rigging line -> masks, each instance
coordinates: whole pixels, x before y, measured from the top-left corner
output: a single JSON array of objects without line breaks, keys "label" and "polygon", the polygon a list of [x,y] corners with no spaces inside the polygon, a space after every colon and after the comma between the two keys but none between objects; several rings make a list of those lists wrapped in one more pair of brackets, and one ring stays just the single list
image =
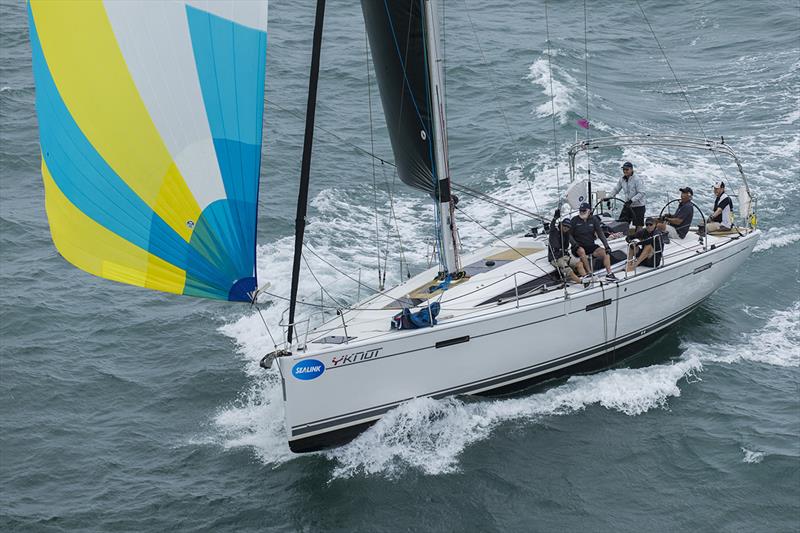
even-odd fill
[{"label": "rigging line", "polygon": [[[379,221],[377,195],[377,184],[375,162],[375,158],[371,158],[372,166],[373,197],[375,221],[375,231],[377,258],[377,271],[379,286],[381,288],[381,252],[379,228]],[[370,151],[374,154],[374,137],[372,109],[371,88],[370,59],[368,38],[365,26],[365,52],[367,75],[368,101],[370,132]]]},{"label": "rigging line", "polygon": [[[317,304],[305,302],[304,300],[297,300],[297,304],[303,305],[319,309],[337,309],[337,307],[334,307]],[[273,293],[265,290],[261,290],[258,294],[265,294],[273,298],[284,301],[289,302],[290,298]]]},{"label": "rigging line", "polygon": [[[320,130],[330,135],[339,141],[370,157],[390,166],[396,166],[393,162],[385,159],[351,142],[346,140],[337,134],[321,126],[315,125],[315,130]],[[266,99],[268,104],[275,107],[300,119],[304,119],[304,117],[298,113],[281,106],[270,99]]]},{"label": "rigging line", "polygon": [[[385,281],[388,265],[391,232],[392,224],[393,212],[390,208],[389,217],[389,228],[386,237],[386,244],[383,257],[383,273],[382,277],[379,281],[379,287],[385,287]],[[391,207],[393,200],[393,191],[389,190],[388,181],[386,177],[385,168],[382,164],[381,168],[383,177],[387,190]],[[400,279],[402,279],[402,253],[401,256],[401,264],[400,262],[401,272]],[[398,241],[400,241],[402,251],[402,243],[398,237]]]},{"label": "rigging line", "polygon": [[[585,81],[585,105],[586,109],[585,114],[586,126],[586,140],[590,140],[590,130],[591,126],[590,117],[590,108],[589,101],[590,97],[589,92],[589,76],[588,41],[588,14],[587,1],[584,0],[584,59]],[[591,170],[590,151],[586,149],[587,167],[587,174],[591,181]]]},{"label": "rigging line", "polygon": [[[325,259],[315,252],[306,244],[304,244],[305,249],[309,252],[315,257],[342,275],[361,286],[374,292],[382,295],[386,292],[377,289],[359,280],[348,274]],[[335,301],[337,300],[330,297]]]},{"label": "rigging line", "polygon": [[[667,55],[658,38],[648,18],[647,17],[639,0],[635,0],[645,21],[663,57],[688,107],[705,140],[709,139],[691,104],[687,93],[676,74],[669,60]],[[711,150],[719,167],[727,181],[727,175],[721,163],[715,150]]]},{"label": "rigging line", "polygon": [[540,270],[545,274],[549,274],[549,272],[545,271],[542,267],[531,260],[528,256],[523,254],[499,236],[494,233],[486,227],[472,217],[462,209],[456,206],[456,208],[470,220],[473,222],[496,239],[518,254],[532,265],[536,267]]},{"label": "rigging line", "polygon": [[[474,38],[479,50],[483,64],[489,75],[489,80],[495,95],[499,95],[499,91],[494,79],[494,73],[486,58],[475,26],[470,14],[470,9],[467,3],[467,0],[463,0],[465,10],[472,32]],[[512,131],[506,114],[500,102],[499,98],[493,98],[496,108],[501,115],[506,129],[506,132],[512,145],[517,137]],[[542,217],[534,196],[532,190],[528,176],[524,175],[527,183],[528,189],[533,205],[540,217]]]},{"label": "rigging line", "polygon": [[562,202],[561,197],[561,189],[558,162],[558,148],[556,130],[556,124],[554,98],[553,81],[553,76],[549,30],[548,5],[548,1],[545,0],[544,5],[546,28],[547,54],[550,91],[551,109],[552,124],[554,147],[554,161],[556,173],[558,192],[558,205],[560,206]]},{"label": "rigging line", "polygon": [[447,71],[446,56],[447,58],[446,49],[446,2],[442,0],[441,4],[442,16],[441,14],[442,37],[441,39],[442,43],[442,64],[443,100],[447,102]]},{"label": "rigging line", "polygon": [[[304,254],[300,254],[309,272],[325,295],[328,295],[330,299],[336,303],[339,307],[343,307],[341,303],[328,292],[318,279],[314,273]],[[305,244],[304,242],[304,247],[309,248]]]},{"label": "rigging line", "polygon": [[405,255],[404,248],[399,227],[398,219],[396,213],[393,199],[396,182],[398,175],[396,167],[395,166],[391,187],[388,187],[388,180],[386,177],[384,168],[384,179],[390,192],[389,195],[391,216],[393,219],[398,241],[400,247],[401,269],[401,279],[402,277],[402,268],[404,262],[406,266],[407,279],[411,277],[408,260],[407,262]]},{"label": "rigging line", "polygon": [[[494,198],[487,194],[476,191],[455,183],[451,183],[452,188],[473,196],[478,196],[490,203],[496,203],[510,209],[512,208],[516,210],[521,214],[546,221],[546,218],[510,204]],[[323,131],[336,139],[342,143],[347,145],[375,160],[380,161],[382,165],[387,165],[396,169],[396,164],[377,155],[343,138],[337,134],[320,126],[315,125],[315,129]],[[268,104],[273,106],[298,118],[303,118],[302,116],[268,99]],[[318,139],[324,142],[331,142],[326,139]],[[384,176],[388,191],[388,181]],[[389,192],[391,203],[392,197],[391,191]],[[381,168],[385,173],[385,168]],[[314,140],[318,140],[316,136]],[[394,186],[394,179],[392,186]]]},{"label": "rigging line", "polygon": [[530,196],[534,206],[537,212],[537,214],[541,221],[545,221],[545,217],[542,217],[541,212],[535,199],[529,177],[524,173],[524,169],[522,169],[523,174],[527,187]]},{"label": "rigging line", "polygon": [[499,199],[497,199],[487,194],[465,186],[456,184],[452,184],[453,189],[459,192],[501,207],[505,208],[506,210],[527,216],[533,219],[537,219],[542,222],[546,222],[549,220],[539,214],[534,213]]},{"label": "rigging line", "polygon": [[257,304],[257,303],[253,302],[253,305],[256,309],[261,319],[261,320],[265,327],[274,346],[275,347],[277,348],[278,344],[276,343],[274,338],[268,326],[266,321],[263,316],[261,310]]},{"label": "rigging line", "polygon": [[[494,80],[493,72],[487,61],[479,39],[478,37],[476,28],[470,15],[470,9],[467,3],[467,0],[463,0],[466,15],[470,24],[474,38],[480,52],[484,67],[486,67],[489,74],[489,80],[492,86],[493,94],[498,96],[499,92]],[[510,141],[513,143],[516,136],[512,132],[506,115],[501,105],[500,106],[498,98],[492,98],[498,111],[501,115]]]}]

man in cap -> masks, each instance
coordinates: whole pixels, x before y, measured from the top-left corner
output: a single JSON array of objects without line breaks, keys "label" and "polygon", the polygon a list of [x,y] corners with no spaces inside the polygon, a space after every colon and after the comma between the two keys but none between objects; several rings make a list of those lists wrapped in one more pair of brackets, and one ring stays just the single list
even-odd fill
[{"label": "man in cap", "polygon": [[548,240],[548,259],[553,267],[557,269],[564,280],[568,279],[575,283],[580,283],[581,281],[575,271],[581,276],[585,276],[586,272],[581,261],[573,256],[569,254],[569,246],[576,243],[570,234],[571,225],[571,221],[568,216],[559,222],[560,210],[556,210],[555,216],[551,221]]},{"label": "man in cap", "polygon": [[[610,256],[611,250],[597,217],[592,216],[590,203],[584,202],[579,207],[579,214],[573,217],[571,221],[571,233],[575,243],[572,247],[573,254],[581,259],[587,272],[591,272],[590,257],[596,257],[601,258],[607,272],[606,280],[613,281],[617,279],[611,268]],[[595,242],[595,237],[599,237],[605,248],[599,247]]]},{"label": "man in cap", "polygon": [[681,193],[680,203],[674,214],[667,214],[666,218],[669,237],[673,239],[684,239],[689,231],[693,217],[693,206],[692,202],[693,194],[693,190],[689,186],[678,189]]},{"label": "man in cap", "polygon": [[625,202],[619,217],[619,221],[633,222],[636,231],[640,230],[644,224],[645,208],[645,194],[642,182],[638,177],[634,175],[634,169],[631,162],[626,162],[621,166],[623,175],[619,180],[617,184],[609,193],[610,197],[614,197],[621,191],[622,191]]},{"label": "man in cap", "polygon": [[655,268],[659,266],[661,262],[663,251],[663,238],[661,233],[656,226],[656,220],[652,217],[647,217],[645,221],[645,228],[626,238],[626,241],[630,243],[626,271],[630,272],[640,265],[648,267]]},{"label": "man in cap", "polygon": [[718,181],[713,185],[713,189],[716,196],[712,214],[708,218],[708,222],[706,225],[706,231],[727,231],[731,229],[732,225],[732,212],[733,206],[732,201],[725,192],[725,185],[723,181]]}]

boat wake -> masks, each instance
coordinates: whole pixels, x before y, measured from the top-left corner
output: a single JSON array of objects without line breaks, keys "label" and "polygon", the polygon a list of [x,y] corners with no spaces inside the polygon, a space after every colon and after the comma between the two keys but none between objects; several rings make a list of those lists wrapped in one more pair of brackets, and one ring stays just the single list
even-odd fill
[{"label": "boat wake", "polygon": [[795,226],[791,227],[777,227],[766,230],[752,251],[756,252],[762,252],[774,248],[781,248],[800,241],[800,228]]},{"label": "boat wake", "polygon": [[[505,424],[530,424],[554,416],[564,416],[593,407],[601,407],[630,416],[641,415],[653,409],[667,408],[671,398],[681,397],[681,388],[700,380],[700,374],[708,364],[735,364],[743,361],[787,367],[800,367],[800,300],[788,308],[771,313],[763,326],[746,335],[734,345],[718,343],[686,343],[679,359],[642,368],[616,368],[594,374],[571,377],[563,384],[543,392],[523,397],[496,399],[472,399],[448,398],[440,400],[421,398],[406,403],[386,415],[374,426],[347,445],[318,454],[332,461],[331,479],[370,476],[395,478],[409,471],[416,471],[428,476],[458,472],[462,452],[470,446],[489,438],[496,428]],[[213,420],[219,434],[215,440],[227,449],[249,448],[263,464],[275,467],[299,457],[289,450],[283,425],[282,398],[279,377],[274,369],[265,375],[257,367],[258,351],[251,351],[255,344],[243,343],[240,348],[255,378],[249,389],[234,403],[220,410]],[[745,462],[759,462],[758,451],[745,457]]]},{"label": "boat wake", "polygon": [[529,397],[467,402],[453,398],[438,400],[422,398],[407,403],[382,418],[376,425],[350,444],[324,453],[337,463],[331,475],[335,478],[350,477],[358,474],[394,477],[411,467],[431,476],[457,471],[461,452],[470,444],[483,440],[500,424],[518,422],[535,422],[544,417],[566,415],[597,405],[632,416],[644,413],[651,409],[665,407],[669,398],[681,395],[679,384],[683,379],[692,380],[702,368],[699,358],[691,357],[676,362],[638,369],[622,368],[585,376],[574,376],[563,385]]},{"label": "boat wake", "polygon": [[786,309],[774,312],[765,325],[759,329],[745,337],[745,341],[727,344],[720,343],[714,344],[702,344],[692,343],[685,345],[686,350],[685,355],[692,357],[697,357],[703,361],[721,363],[734,363],[740,361],[747,361],[785,367],[800,367],[800,301]]},{"label": "boat wake", "polygon": [[[572,377],[564,384],[542,393],[522,398],[469,402],[451,398],[444,400],[419,399],[405,404],[385,417],[372,428],[350,444],[326,453],[336,464],[332,474],[334,478],[349,477],[360,474],[394,477],[410,468],[430,475],[450,473],[458,470],[460,453],[469,445],[487,438],[493,429],[503,423],[538,420],[545,417],[567,415],[596,405],[631,416],[640,415],[652,409],[668,407],[668,399],[682,395],[680,385],[698,381],[705,364],[747,361],[783,366],[800,366],[800,301],[789,308],[774,313],[763,327],[748,335],[745,341],[734,345],[688,343],[681,358],[672,362],[634,369],[628,368],[613,369],[590,375]],[[764,455],[754,452],[745,458],[745,462],[759,462]]]},{"label": "boat wake", "polygon": [[[541,99],[544,103],[539,104],[534,110],[535,114],[540,117],[550,117],[554,110],[560,124],[566,124],[569,117],[570,112],[578,107],[572,88],[577,88],[581,86],[574,77],[570,75],[567,71],[556,65],[552,68],[553,74],[551,79],[547,56],[544,55],[530,65],[527,77],[531,83],[540,87],[547,98]],[[552,103],[551,99],[551,82],[552,84]]]}]

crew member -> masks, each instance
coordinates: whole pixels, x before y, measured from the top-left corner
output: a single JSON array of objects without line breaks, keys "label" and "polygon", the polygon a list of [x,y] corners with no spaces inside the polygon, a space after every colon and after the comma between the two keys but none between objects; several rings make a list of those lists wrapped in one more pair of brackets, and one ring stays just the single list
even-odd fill
[{"label": "crew member", "polygon": [[633,222],[636,231],[640,230],[643,226],[646,206],[644,188],[641,179],[634,175],[634,168],[631,162],[626,162],[621,166],[623,175],[619,180],[617,184],[610,192],[610,197],[613,197],[622,190],[625,202],[619,217],[619,221],[629,222]]},{"label": "crew member", "polygon": [[693,206],[692,202],[693,194],[693,190],[689,186],[678,189],[681,193],[680,203],[674,214],[669,214],[666,216],[668,235],[673,239],[684,239],[690,228],[693,216]]},{"label": "crew member", "polygon": [[[610,256],[611,250],[597,217],[593,216],[591,212],[591,205],[584,201],[579,208],[579,214],[573,217],[571,222],[572,226],[571,231],[575,243],[572,248],[573,254],[581,259],[587,272],[592,272],[590,257],[601,258],[607,272],[606,279],[613,282],[617,279],[611,268]],[[604,247],[599,247],[595,242],[596,237],[600,239]]]},{"label": "crew member", "polygon": [[662,233],[656,228],[656,220],[650,216],[645,221],[645,228],[637,232],[631,237],[625,239],[630,243],[628,251],[628,259],[626,270],[628,272],[634,271],[640,265],[648,267],[655,268],[659,266],[661,262],[663,251]]},{"label": "crew member", "polygon": [[559,222],[560,210],[557,209],[550,225],[549,236],[548,259],[553,267],[557,269],[565,280],[568,279],[575,283],[580,283],[581,281],[576,272],[581,276],[585,276],[586,272],[581,261],[569,253],[569,246],[575,243],[570,233],[571,225],[571,221],[568,217]]},{"label": "crew member", "polygon": [[706,226],[706,231],[727,231],[731,229],[732,225],[732,212],[733,206],[732,201],[725,192],[725,184],[722,180],[714,184],[713,189],[716,196],[712,214],[708,219]]}]

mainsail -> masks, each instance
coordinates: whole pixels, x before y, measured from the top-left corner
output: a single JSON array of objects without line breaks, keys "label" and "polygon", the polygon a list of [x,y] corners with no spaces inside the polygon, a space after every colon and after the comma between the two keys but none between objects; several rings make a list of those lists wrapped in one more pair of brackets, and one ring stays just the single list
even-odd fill
[{"label": "mainsail", "polygon": [[425,39],[424,7],[421,0],[393,1],[363,0],[361,3],[387,125],[399,176],[404,183],[433,195],[437,185],[432,109]]},{"label": "mainsail", "polygon": [[62,256],[79,268],[105,278],[167,292],[234,301],[248,301],[256,287],[255,253],[256,219],[260,167],[266,51],[267,1],[83,2],[30,1],[29,18],[47,212],[53,241]]}]

